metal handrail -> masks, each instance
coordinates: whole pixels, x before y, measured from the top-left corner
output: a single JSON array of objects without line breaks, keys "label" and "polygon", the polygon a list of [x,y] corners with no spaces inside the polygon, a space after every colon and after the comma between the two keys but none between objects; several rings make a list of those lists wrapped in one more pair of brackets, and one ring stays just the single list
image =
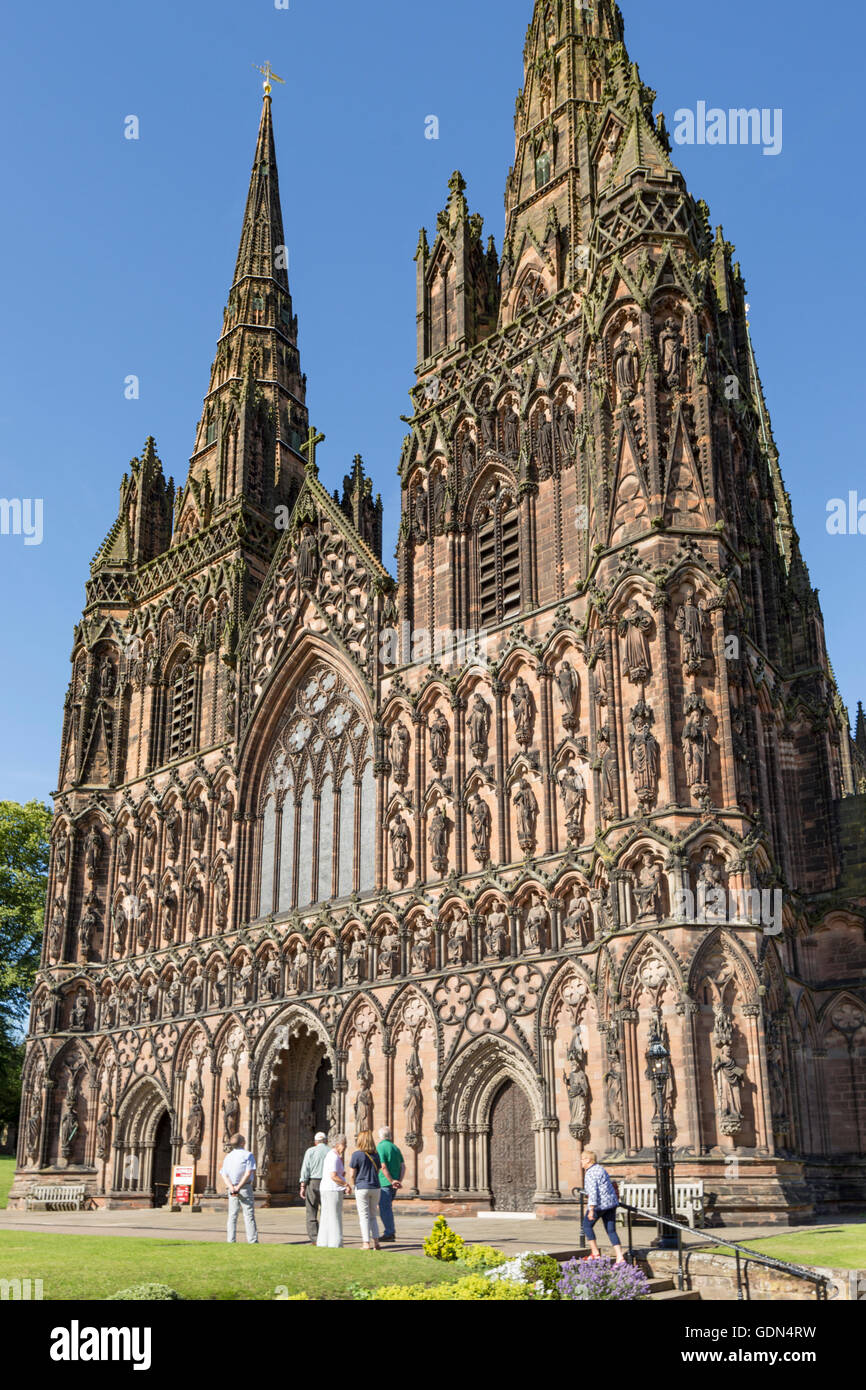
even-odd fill
[{"label": "metal handrail", "polygon": [[[737,1242],[718,1237],[713,1230],[712,1243],[722,1245],[736,1251],[737,1301],[744,1301],[741,1273],[741,1256],[760,1264],[813,1283],[818,1301],[826,1298],[827,1287],[830,1281],[827,1277],[807,1268],[757,1252]],[[683,1247],[683,1233],[693,1235],[693,1228],[683,1223],[621,1202],[617,1205],[627,1213],[629,1256],[633,1258],[632,1217],[639,1216],[653,1224],[663,1224],[674,1228],[677,1233],[678,1265],[678,1287],[681,1292],[684,1288]],[[581,1231],[581,1249],[586,1248],[582,1225],[586,1194],[584,1189],[574,1187],[571,1195],[579,1200]],[[702,1239],[701,1245],[708,1243]]]}]

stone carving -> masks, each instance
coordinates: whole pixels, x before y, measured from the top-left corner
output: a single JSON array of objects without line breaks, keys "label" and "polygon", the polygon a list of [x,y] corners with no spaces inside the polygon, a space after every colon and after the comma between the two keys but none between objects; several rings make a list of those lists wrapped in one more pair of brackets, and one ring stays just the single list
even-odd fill
[{"label": "stone carving", "polygon": [[526,917],[524,929],[524,948],[528,953],[546,950],[549,922],[549,914],[540,895],[533,895],[530,899],[531,905]]},{"label": "stone carving", "polygon": [[567,401],[561,404],[556,414],[556,432],[560,458],[563,462],[572,456],[574,449],[574,414]]},{"label": "stone carving", "polygon": [[368,951],[366,937],[362,929],[356,928],[351,934],[349,947],[346,957],[346,978],[348,983],[357,983],[364,978]]},{"label": "stone carving", "polygon": [[214,988],[219,1007],[224,1007],[227,999],[230,983],[230,972],[227,966],[224,962],[220,962],[214,976]]},{"label": "stone carving", "polygon": [[320,951],[317,964],[319,984],[322,989],[327,990],[333,987],[336,980],[337,973],[338,955],[336,946],[329,942]]},{"label": "stone carving", "polygon": [[631,722],[629,728],[629,762],[635,792],[642,811],[650,811],[656,802],[660,765],[660,747],[651,730],[653,712],[642,697],[632,711]]},{"label": "stone carving", "polygon": [[234,803],[232,796],[227,787],[223,792],[219,802],[218,815],[218,833],[223,843],[228,844],[231,838]]},{"label": "stone carving", "polygon": [[471,932],[468,920],[462,912],[455,910],[447,935],[448,941],[447,955],[449,964],[459,966],[465,965],[468,959],[471,938]]},{"label": "stone carving", "polygon": [[258,1172],[262,1183],[266,1185],[270,1168],[273,1119],[270,1104],[267,1098],[263,1098],[260,1102],[256,1128],[257,1140],[257,1158]]},{"label": "stone carving", "polygon": [[484,866],[490,859],[490,843],[492,824],[490,808],[476,791],[470,798],[468,804],[468,809],[472,834],[472,849],[477,862]]},{"label": "stone carving", "polygon": [[[161,935],[164,942],[170,944],[175,940],[179,907],[179,899],[172,882],[167,881],[160,896],[161,916]],[[141,944],[147,944],[143,939]],[[147,935],[149,939],[149,928]]]},{"label": "stone carving", "polygon": [[146,1016],[149,1021],[155,1021],[159,1013],[159,1000],[160,990],[158,980],[152,979],[148,984],[145,993],[145,1000]]},{"label": "stone carving", "polygon": [[409,773],[409,753],[411,738],[409,731],[402,721],[398,719],[392,728],[389,741],[389,754],[394,780],[402,787],[408,781]]},{"label": "stone carving", "polygon": [[661,901],[660,887],[662,872],[661,865],[650,851],[645,851],[640,858],[638,867],[633,876],[632,888],[637,912],[636,923],[658,923],[661,919],[660,905]]},{"label": "stone carving", "polygon": [[636,394],[639,378],[639,355],[636,343],[625,330],[616,341],[613,354],[614,375],[618,400],[622,402],[629,402]]},{"label": "stone carving", "polygon": [[682,373],[685,351],[683,341],[675,319],[668,316],[659,337],[659,352],[661,371],[667,386],[672,390],[680,388],[682,381]]},{"label": "stone carving", "polygon": [[290,960],[289,973],[289,982],[290,990],[295,993],[302,993],[308,988],[310,956],[303,942],[297,942]]},{"label": "stone carving", "polygon": [[397,812],[391,822],[389,830],[389,837],[392,854],[393,873],[399,883],[404,884],[408,878],[410,859],[411,839],[409,827],[401,812]]},{"label": "stone carving", "polygon": [[686,697],[685,705],[685,719],[682,736],[682,743],[687,784],[697,799],[704,801],[708,799],[710,787],[710,759],[712,748],[710,733],[710,715],[702,696],[693,694]]},{"label": "stone carving", "polygon": [[549,477],[552,471],[554,460],[554,427],[551,419],[543,415],[538,424],[537,440],[540,463],[540,473],[542,477]]},{"label": "stone carving", "polygon": [[168,857],[176,861],[180,855],[182,835],[182,822],[180,814],[176,808],[172,807],[167,814],[165,822]]},{"label": "stone carving", "polygon": [[238,991],[241,1002],[248,1003],[252,1001],[254,989],[255,973],[251,958],[245,957],[237,977],[238,981]]},{"label": "stone carving", "polygon": [[89,897],[85,905],[86,909],[80,921],[78,932],[80,956],[84,962],[89,961],[95,934],[101,925],[101,920],[97,909],[99,905],[95,897]]},{"label": "stone carving", "polygon": [[71,1020],[71,1025],[74,1030],[80,1031],[85,1029],[87,1024],[88,1004],[88,995],[86,989],[80,988],[77,992],[73,1004]]},{"label": "stone carving", "polygon": [[354,1109],[356,1130],[357,1135],[367,1130],[372,1133],[374,1126],[373,1098],[371,1088],[374,1079],[369,1060],[368,1049],[365,1044],[362,1061],[356,1077],[361,1084],[355,1103]]},{"label": "stone carving", "polygon": [[307,589],[314,587],[318,572],[319,564],[318,548],[315,534],[310,527],[304,526],[299,537],[297,549],[296,570],[298,590]]},{"label": "stone carving", "polygon": [[431,764],[435,772],[441,774],[445,771],[450,743],[450,728],[447,720],[441,710],[437,710],[429,728]]},{"label": "stone carving", "polygon": [[580,1142],[586,1141],[589,1134],[589,1084],[586,1071],[587,1061],[580,1042],[579,1033],[575,1028],[566,1056],[571,1065],[569,1070],[563,1074],[569,1102],[569,1131],[574,1138]]},{"label": "stone carving", "polygon": [[63,882],[67,876],[69,861],[69,838],[65,830],[61,829],[56,837],[54,847],[54,858],[55,874],[58,881]]},{"label": "stone carving", "polygon": [[144,822],[142,829],[143,861],[146,868],[154,868],[156,845],[158,833],[154,817],[150,816]]},{"label": "stone carving", "polygon": [[92,881],[97,877],[103,855],[104,845],[102,835],[95,825],[90,828],[85,841],[85,865],[87,877]]},{"label": "stone carving", "polygon": [[240,1125],[240,1083],[236,1071],[231,1070],[226,1079],[226,1095],[221,1104],[224,1122],[223,1143],[227,1145],[233,1135],[239,1131]]},{"label": "stone carving", "polygon": [[185,1133],[185,1149],[197,1160],[200,1156],[205,1124],[205,1117],[202,1103],[203,1093],[203,1088],[199,1080],[193,1080],[190,1089],[191,1097]]},{"label": "stone carving", "polygon": [[694,588],[687,587],[684,592],[683,601],[678,608],[675,618],[675,629],[680,634],[681,646],[681,658],[684,670],[689,674],[697,674],[701,669],[706,656],[703,647],[703,626],[706,614],[705,607],[696,605]]},{"label": "stone carving", "polygon": [[575,892],[568,905],[563,923],[565,943],[573,942],[582,945],[588,944],[594,937],[593,926],[592,907],[585,892]]},{"label": "stone carving", "polygon": [[609,1131],[612,1142],[612,1147],[619,1150],[623,1148],[624,1125],[623,1116],[623,1072],[619,1041],[615,1030],[611,1025],[606,1032],[606,1069],[604,1077],[606,1107]]},{"label": "stone carving", "polygon": [[195,877],[186,887],[187,905],[186,920],[190,935],[195,938],[199,935],[201,928],[204,895],[201,882]]},{"label": "stone carving", "polygon": [[415,1150],[421,1148],[422,1138],[423,1094],[420,1084],[424,1076],[416,1046],[413,1047],[406,1065],[407,1084],[405,1089],[404,1106],[406,1129],[406,1143],[408,1148]]},{"label": "stone carving", "polygon": [[618,629],[620,636],[625,638],[624,666],[630,682],[643,686],[649,680],[651,673],[651,662],[649,644],[647,634],[652,625],[652,618],[648,613],[641,609],[637,600],[631,599],[619,623]]},{"label": "stone carving", "polygon": [[447,872],[448,864],[449,823],[443,811],[441,803],[437,803],[429,822],[428,833],[433,868],[442,876]]},{"label": "stone carving", "polygon": [[535,711],[535,705],[531,690],[522,676],[518,676],[511,694],[511,702],[517,742],[521,747],[526,748],[532,743],[534,727]]},{"label": "stone carving", "polygon": [[393,925],[389,923],[385,927],[379,944],[378,959],[378,976],[383,979],[392,979],[397,972],[399,966],[400,946],[400,940]]},{"label": "stone carving", "polygon": [[485,949],[487,955],[499,960],[510,944],[510,932],[508,918],[504,910],[498,904],[488,915],[485,926]]},{"label": "stone carving", "polygon": [[58,896],[55,900],[48,933],[48,951],[51,958],[59,961],[63,951],[66,923],[66,911],[64,901]]},{"label": "stone carving", "polygon": [[119,834],[117,843],[118,863],[121,875],[125,877],[129,875],[131,869],[134,840],[128,828],[124,827]]},{"label": "stone carving", "polygon": [[714,852],[711,846],[706,846],[696,875],[697,897],[697,904],[699,920],[709,922],[724,922],[728,921],[727,896],[723,869],[716,862]]},{"label": "stone carving", "polygon": [[572,732],[579,726],[580,681],[579,676],[569,661],[564,660],[557,669],[556,680],[563,709],[563,723],[566,729]]},{"label": "stone carving", "polygon": [[577,763],[571,763],[560,773],[559,783],[565,811],[566,829],[570,840],[577,845],[582,844],[584,833],[584,822],[587,797],[586,781],[581,768]]},{"label": "stone carving", "polygon": [[422,917],[417,920],[414,928],[412,950],[412,957],[413,969],[427,974],[432,968],[433,926],[429,919]]},{"label": "stone carving", "polygon": [[177,1017],[182,1008],[182,983],[179,975],[173,975],[166,994],[167,1011],[170,1017]]},{"label": "stone carving", "polygon": [[195,850],[200,852],[204,846],[208,820],[208,813],[203,800],[200,796],[193,801],[190,810],[190,833],[192,846]]},{"label": "stone carving", "polygon": [[505,453],[515,458],[519,451],[520,421],[512,403],[509,402],[504,417],[504,439]]},{"label": "stone carving", "polygon": [[205,978],[200,964],[196,963],[194,973],[190,976],[187,987],[189,1011],[193,1013],[200,1013],[202,1006],[205,982]]},{"label": "stone carving", "polygon": [[59,1134],[61,1155],[65,1164],[69,1162],[74,1142],[80,1127],[80,1119],[78,1109],[79,1101],[77,1092],[75,1076],[70,1074],[66,1088]]},{"label": "stone carving", "polygon": [[535,847],[537,821],[539,812],[539,806],[533,791],[525,776],[521,775],[516,784],[512,796],[512,800],[517,812],[517,829],[519,844],[526,854]]},{"label": "stone carving", "polygon": [[228,925],[230,897],[230,889],[229,878],[224,864],[220,864],[216,871],[214,881],[214,894],[216,923],[219,928],[224,928]]},{"label": "stone carving", "polygon": [[610,734],[607,724],[599,730],[598,739],[601,803],[603,813],[608,820],[614,818],[618,813],[618,769],[617,758],[610,744]]},{"label": "stone carving", "polygon": [[96,1127],[97,1138],[96,1143],[96,1157],[101,1160],[107,1159],[110,1153],[112,1122],[111,1113],[111,1096],[107,1090],[102,1093],[100,1100],[100,1107]]},{"label": "stone carving", "polygon": [[474,693],[467,717],[467,727],[469,734],[471,752],[477,763],[482,763],[487,756],[491,717],[490,707],[480,694]]},{"label": "stone carving", "polygon": [[742,1088],[745,1072],[733,1059],[733,1019],[726,1004],[717,1004],[714,1008],[715,1024],[712,1036],[715,1052],[713,1071],[715,1080],[716,1108],[721,1133],[729,1138],[735,1136],[742,1127],[743,1117]]},{"label": "stone carving", "polygon": [[265,961],[261,977],[261,983],[262,993],[265,998],[272,999],[276,997],[279,991],[280,981],[280,967],[278,957],[273,954],[269,954]]}]

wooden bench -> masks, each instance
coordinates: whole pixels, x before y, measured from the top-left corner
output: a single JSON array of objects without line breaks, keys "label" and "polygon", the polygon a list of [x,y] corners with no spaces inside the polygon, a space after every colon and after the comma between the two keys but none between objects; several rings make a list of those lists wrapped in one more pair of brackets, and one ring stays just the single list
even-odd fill
[{"label": "wooden bench", "polygon": [[[691,1229],[704,1224],[704,1180],[674,1181],[674,1201],[675,1215],[687,1220]],[[658,1207],[658,1196],[655,1182],[620,1183],[620,1201],[629,1206],[636,1207],[646,1212],[657,1213]],[[627,1213],[620,1207],[617,1219],[622,1223],[626,1222]]]},{"label": "wooden bench", "polygon": [[26,1209],[64,1210],[75,1211],[84,1209],[87,1199],[86,1184],[34,1184],[29,1187],[26,1196]]}]

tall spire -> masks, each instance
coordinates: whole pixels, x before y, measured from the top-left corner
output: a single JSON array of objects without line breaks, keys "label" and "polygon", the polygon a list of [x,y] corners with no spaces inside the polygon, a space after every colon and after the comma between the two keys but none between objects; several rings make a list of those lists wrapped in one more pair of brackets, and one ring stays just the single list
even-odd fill
[{"label": "tall spire", "polygon": [[176,535],[205,523],[200,500],[204,478],[213,513],[240,498],[265,513],[290,502],[304,470],[300,447],[309,427],[305,399],[306,380],[300,369],[297,329],[289,285],[272,116],[270,84],[267,80],[233,279],[201,419],[198,424],[189,478],[177,510]]}]

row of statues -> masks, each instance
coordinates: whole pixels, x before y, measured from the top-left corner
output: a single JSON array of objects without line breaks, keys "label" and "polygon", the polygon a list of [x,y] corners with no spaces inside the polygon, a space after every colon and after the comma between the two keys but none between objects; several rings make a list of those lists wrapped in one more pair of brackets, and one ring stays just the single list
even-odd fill
[{"label": "row of statues", "polygon": [[[99,878],[107,856],[107,837],[96,823],[89,825],[83,841],[83,860],[86,879],[92,884]],[[196,797],[188,804],[187,817],[191,848],[197,852],[204,851],[210,816],[203,797]],[[164,842],[166,857],[176,863],[181,857],[183,839],[184,819],[178,807],[173,805],[161,817],[164,827]],[[141,862],[145,868],[152,869],[155,865],[159,835],[159,814],[144,816],[138,833],[141,849]],[[114,837],[117,869],[122,878],[132,873],[136,839],[129,824],[124,824]],[[71,833],[62,824],[53,837],[53,853],[55,876],[59,882],[65,881],[69,871],[72,849]],[[216,829],[219,840],[226,845],[231,841],[234,810],[234,796],[226,787],[216,802]]]}]

